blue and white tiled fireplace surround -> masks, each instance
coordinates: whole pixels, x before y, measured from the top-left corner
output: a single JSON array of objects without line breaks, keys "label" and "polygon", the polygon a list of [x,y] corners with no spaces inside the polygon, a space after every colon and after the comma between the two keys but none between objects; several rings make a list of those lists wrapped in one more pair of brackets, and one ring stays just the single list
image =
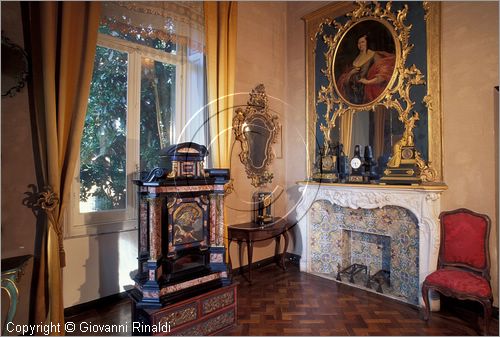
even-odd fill
[{"label": "blue and white tiled fireplace surround", "polygon": [[[299,225],[301,251],[300,270],[373,291],[377,291],[382,295],[419,306],[423,303],[420,291],[421,285],[426,276],[436,268],[439,245],[439,229],[440,195],[442,189],[429,187],[364,185],[348,185],[309,183],[303,182],[299,188],[302,194],[297,210]],[[383,282],[368,282],[369,276],[373,276],[380,270],[389,271],[390,277]],[[354,265],[367,266],[351,279],[348,273],[339,273]],[[431,296],[431,309],[439,310],[439,301],[437,296]]]}]

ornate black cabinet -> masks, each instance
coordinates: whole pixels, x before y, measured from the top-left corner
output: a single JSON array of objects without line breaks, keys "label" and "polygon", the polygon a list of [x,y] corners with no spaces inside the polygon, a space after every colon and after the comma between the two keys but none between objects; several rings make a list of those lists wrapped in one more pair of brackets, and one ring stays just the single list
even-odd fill
[{"label": "ornate black cabinet", "polygon": [[163,154],[167,160],[166,168],[156,168],[141,180],[134,181],[138,186],[139,216],[138,272],[135,277],[135,289],[130,292],[137,308],[159,308],[212,290],[229,284],[223,237],[224,231],[224,217],[223,208],[224,186],[229,180],[229,169],[202,169],[207,150],[204,146],[193,143],[182,143],[168,148]]}]

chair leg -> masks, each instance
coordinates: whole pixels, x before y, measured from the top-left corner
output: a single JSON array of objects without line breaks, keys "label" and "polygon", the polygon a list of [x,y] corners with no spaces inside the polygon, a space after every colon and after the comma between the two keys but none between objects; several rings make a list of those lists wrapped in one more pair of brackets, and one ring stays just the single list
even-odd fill
[{"label": "chair leg", "polygon": [[482,305],[484,310],[483,325],[483,335],[488,336],[490,319],[492,314],[492,300],[483,300],[485,301],[480,301]]},{"label": "chair leg", "polygon": [[424,303],[423,314],[423,319],[427,321],[429,318],[430,311],[429,298],[429,290],[428,286],[424,283],[422,286],[422,295]]}]

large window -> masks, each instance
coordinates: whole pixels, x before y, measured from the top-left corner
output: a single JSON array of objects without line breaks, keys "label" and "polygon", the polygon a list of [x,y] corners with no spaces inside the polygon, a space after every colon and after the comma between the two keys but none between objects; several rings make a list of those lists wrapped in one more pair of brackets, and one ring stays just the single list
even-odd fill
[{"label": "large window", "polygon": [[[187,141],[205,144],[206,131],[203,41],[199,31],[202,15],[201,4],[147,2],[129,3],[110,3],[105,3],[101,21],[88,106],[80,151],[80,160],[72,189],[72,205],[70,209],[67,230],[68,236],[94,234],[131,229],[136,226],[136,210],[135,189],[132,183],[140,174],[160,165],[160,151],[172,144]],[[188,15],[194,22],[186,29],[186,18],[175,16],[176,11],[184,14],[190,9],[197,15]]]}]

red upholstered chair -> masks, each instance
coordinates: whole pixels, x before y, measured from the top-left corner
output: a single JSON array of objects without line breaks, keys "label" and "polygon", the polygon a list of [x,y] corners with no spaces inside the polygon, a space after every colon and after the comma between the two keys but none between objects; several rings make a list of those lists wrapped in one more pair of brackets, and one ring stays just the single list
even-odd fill
[{"label": "red upholstered chair", "polygon": [[489,235],[491,219],[486,215],[476,213],[467,209],[462,208],[451,211],[443,212],[439,215],[441,227],[441,238],[437,270],[427,276],[422,285],[422,294],[425,306],[424,311],[424,319],[428,320],[430,311],[428,295],[430,288],[444,295],[462,300],[472,300],[480,302],[484,309],[484,335],[488,333],[489,320],[491,316],[493,299],[490,282]]}]

